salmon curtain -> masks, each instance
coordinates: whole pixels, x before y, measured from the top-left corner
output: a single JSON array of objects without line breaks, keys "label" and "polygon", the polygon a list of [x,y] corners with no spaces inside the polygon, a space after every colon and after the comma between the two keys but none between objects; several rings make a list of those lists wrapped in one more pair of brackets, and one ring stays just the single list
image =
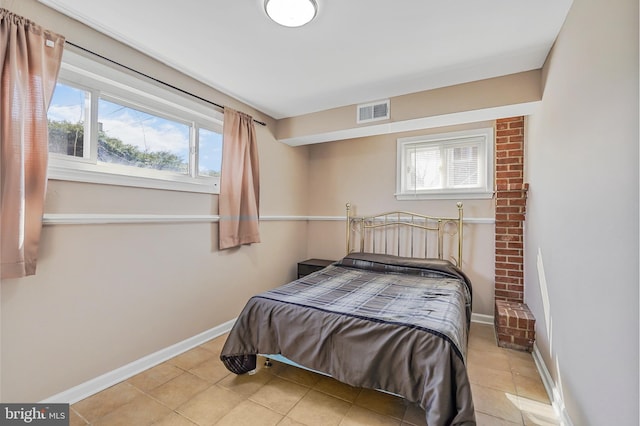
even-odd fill
[{"label": "salmon curtain", "polygon": [[60,66],[64,44],[64,37],[44,29],[38,25],[5,9],[0,9],[0,191],[0,247],[1,278],[16,278],[35,274],[37,257],[42,224],[47,176],[48,144],[47,111],[55,86]]},{"label": "salmon curtain", "polygon": [[224,114],[223,137],[223,149],[219,204],[219,249],[225,249],[245,244],[260,242],[259,229],[259,205],[260,191],[258,154],[254,123],[251,116],[225,107]]}]

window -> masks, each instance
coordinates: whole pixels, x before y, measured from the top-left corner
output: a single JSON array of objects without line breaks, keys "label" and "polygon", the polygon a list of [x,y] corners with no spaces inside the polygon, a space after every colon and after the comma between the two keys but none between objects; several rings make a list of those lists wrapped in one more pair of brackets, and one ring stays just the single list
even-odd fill
[{"label": "window", "polygon": [[470,198],[491,198],[493,194],[493,128],[481,129],[443,134],[431,135],[397,139],[397,191],[396,196],[398,200],[419,199]]},{"label": "window", "polygon": [[48,111],[49,127],[49,178],[56,179],[197,192],[218,193],[221,164],[223,114],[211,107],[151,81],[135,76],[65,49],[58,82]]}]

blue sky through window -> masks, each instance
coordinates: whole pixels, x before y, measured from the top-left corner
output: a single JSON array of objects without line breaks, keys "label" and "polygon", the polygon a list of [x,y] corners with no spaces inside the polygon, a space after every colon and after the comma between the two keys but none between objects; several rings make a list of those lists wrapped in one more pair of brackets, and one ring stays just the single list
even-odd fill
[{"label": "blue sky through window", "polygon": [[48,119],[56,121],[67,121],[71,123],[84,122],[86,92],[57,82],[48,112]]},{"label": "blue sky through window", "polygon": [[[103,130],[108,136],[119,139],[124,143],[136,146],[141,151],[152,152],[167,151],[180,157],[184,164],[188,164],[189,158],[189,134],[190,126],[179,122],[167,119],[100,98],[98,108],[98,120]],[[85,122],[85,104],[88,100],[88,92],[58,82],[48,112],[49,119],[55,121],[67,121],[73,123]],[[216,132],[205,129],[200,129],[199,164],[199,174],[218,176],[221,168],[222,148],[222,135]]]}]

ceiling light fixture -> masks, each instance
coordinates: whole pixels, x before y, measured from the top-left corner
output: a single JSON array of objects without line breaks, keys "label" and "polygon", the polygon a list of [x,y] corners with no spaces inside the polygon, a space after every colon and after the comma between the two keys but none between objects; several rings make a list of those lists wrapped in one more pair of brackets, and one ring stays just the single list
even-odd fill
[{"label": "ceiling light fixture", "polygon": [[317,4],[315,0],[265,0],[265,10],[267,14],[272,20],[281,25],[288,27],[300,27],[310,22],[316,16],[317,10]]}]

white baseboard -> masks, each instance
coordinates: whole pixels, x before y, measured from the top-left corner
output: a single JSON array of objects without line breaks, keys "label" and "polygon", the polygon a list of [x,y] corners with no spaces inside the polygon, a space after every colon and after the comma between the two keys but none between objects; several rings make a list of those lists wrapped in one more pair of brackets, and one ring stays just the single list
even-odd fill
[{"label": "white baseboard", "polygon": [[[40,403],[67,403],[72,404],[88,397],[125,380],[137,374],[204,343],[229,331],[235,322],[235,318],[227,322],[219,325],[197,335],[139,359],[74,387],[45,399]],[[534,344],[533,357],[536,365],[551,401],[564,426],[573,426],[565,409],[564,404],[543,361],[538,348]],[[494,325],[494,316],[472,313],[471,321],[476,323]]]},{"label": "white baseboard", "polygon": [[494,325],[494,317],[495,316],[482,314],[472,313],[471,320],[471,322],[477,323],[484,324]]},{"label": "white baseboard", "polygon": [[219,325],[197,335],[139,359],[121,367],[62,392],[45,399],[40,403],[67,403],[72,404],[86,398],[107,388],[123,381],[139,373],[204,343],[229,331],[237,319],[233,319],[225,323]]},{"label": "white baseboard", "polygon": [[535,363],[554,410],[558,416],[562,426],[574,426],[568,414],[561,394],[556,386],[536,344],[534,343],[532,354]]}]

